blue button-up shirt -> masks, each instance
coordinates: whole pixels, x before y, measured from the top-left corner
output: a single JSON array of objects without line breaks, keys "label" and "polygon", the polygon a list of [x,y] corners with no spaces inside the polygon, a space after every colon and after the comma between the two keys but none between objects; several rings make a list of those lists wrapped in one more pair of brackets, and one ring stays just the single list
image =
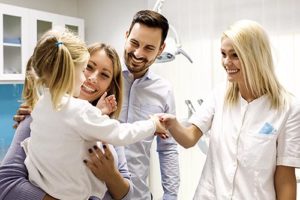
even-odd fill
[{"label": "blue button-up shirt", "polygon": [[[143,77],[134,80],[133,76],[125,66],[123,69],[123,82],[124,84],[122,109],[120,117],[120,122],[127,122],[131,123],[140,120],[149,119],[149,115],[157,113],[168,113],[175,114],[175,104],[173,90],[169,82],[148,70],[148,71]],[[132,180],[134,187],[134,193],[132,199],[141,200],[147,200],[151,199],[151,194],[147,183],[147,179],[149,175],[150,161],[150,151],[151,145],[155,136],[151,136],[141,141],[125,147],[125,152],[129,170],[132,175]],[[157,145],[157,151],[159,155],[160,166],[164,193],[163,199],[166,200],[177,199],[177,195],[179,187],[180,178],[179,169],[177,144],[173,138],[163,139],[156,137]]]}]

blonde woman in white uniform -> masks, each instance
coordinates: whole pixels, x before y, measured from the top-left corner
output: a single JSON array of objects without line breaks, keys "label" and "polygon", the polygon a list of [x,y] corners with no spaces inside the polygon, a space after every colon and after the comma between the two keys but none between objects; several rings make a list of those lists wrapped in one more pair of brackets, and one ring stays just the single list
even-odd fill
[{"label": "blonde woman in white uniform", "polygon": [[197,113],[190,120],[192,126],[184,127],[171,115],[161,115],[162,120],[178,143],[187,148],[194,146],[203,134],[207,134],[209,130],[210,143],[206,161],[199,184],[194,197],[197,200],[223,200],[227,199],[246,200],[270,200],[274,199],[291,200],[296,200],[296,188],[295,167],[300,167],[300,104],[282,86],[275,75],[271,51],[267,35],[261,26],[257,22],[242,20],[237,22],[224,32],[221,41],[222,63],[228,78],[228,83],[214,90],[211,96],[205,101]]}]

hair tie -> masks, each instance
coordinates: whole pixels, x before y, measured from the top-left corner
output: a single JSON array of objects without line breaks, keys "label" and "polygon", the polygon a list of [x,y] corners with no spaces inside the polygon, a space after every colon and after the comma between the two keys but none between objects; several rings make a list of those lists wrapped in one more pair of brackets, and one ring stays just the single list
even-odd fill
[{"label": "hair tie", "polygon": [[55,43],[56,47],[58,47],[64,43],[62,42],[57,42]]}]

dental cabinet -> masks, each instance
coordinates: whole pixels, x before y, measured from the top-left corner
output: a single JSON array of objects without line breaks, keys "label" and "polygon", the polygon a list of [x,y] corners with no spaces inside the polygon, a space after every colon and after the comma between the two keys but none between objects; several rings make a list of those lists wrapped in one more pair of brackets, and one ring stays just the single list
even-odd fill
[{"label": "dental cabinet", "polygon": [[46,12],[4,4],[0,3],[0,84],[13,83],[24,83],[26,64],[33,51],[37,41],[43,33],[52,28],[59,29],[67,28],[78,35],[84,40],[84,20],[79,18],[72,17]]}]

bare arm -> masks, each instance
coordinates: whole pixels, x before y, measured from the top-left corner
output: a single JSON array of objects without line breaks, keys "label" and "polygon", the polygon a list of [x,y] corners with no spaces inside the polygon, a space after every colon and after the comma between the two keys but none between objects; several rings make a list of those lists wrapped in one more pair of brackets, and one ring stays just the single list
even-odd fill
[{"label": "bare arm", "polygon": [[188,127],[184,127],[183,125],[179,123],[175,116],[170,114],[163,114],[165,115],[161,116],[161,119],[165,126],[170,132],[174,138],[179,144],[185,148],[189,148],[195,145],[203,134],[201,130],[193,124]]},{"label": "bare arm", "polygon": [[181,125],[180,125],[176,127],[173,127],[170,129],[169,130],[177,142],[185,148],[189,148],[194,146],[199,140],[202,135],[202,133],[200,129],[194,125],[192,125],[188,127],[184,127]]},{"label": "bare arm", "polygon": [[293,167],[281,166],[277,166],[276,168],[274,180],[275,180],[275,188],[276,192],[277,200],[296,200],[296,190],[297,186],[295,172],[295,168]]},{"label": "bare arm", "polygon": [[114,199],[121,199],[128,193],[129,189],[129,184],[127,179],[123,178],[119,172],[120,171],[115,171],[113,174],[112,172],[110,178],[108,178],[105,182],[108,188],[109,192]]}]

